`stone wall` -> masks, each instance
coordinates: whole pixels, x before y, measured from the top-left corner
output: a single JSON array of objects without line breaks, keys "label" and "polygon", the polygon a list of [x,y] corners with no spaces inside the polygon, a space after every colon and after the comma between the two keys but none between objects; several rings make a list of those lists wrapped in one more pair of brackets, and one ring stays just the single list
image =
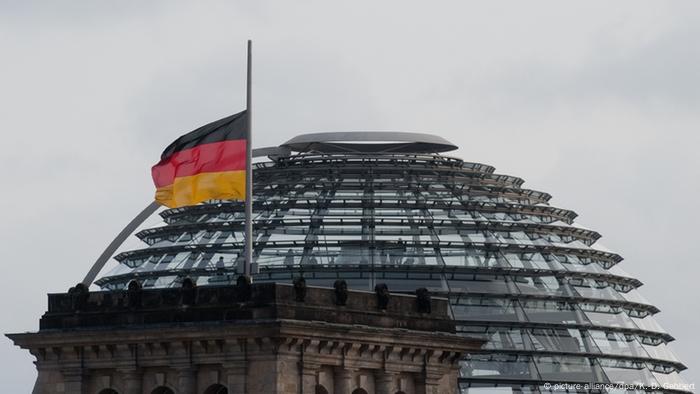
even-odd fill
[{"label": "stone wall", "polygon": [[[340,304],[336,290],[274,284],[253,285],[240,298],[241,289],[212,288],[140,291],[140,295],[72,292],[49,297],[49,309],[43,318],[40,332],[8,335],[11,339],[34,354],[39,375],[33,393],[120,394],[185,393],[189,394],[258,393],[314,393],[359,394],[363,393],[452,394],[457,391],[457,364],[466,351],[479,348],[482,342],[454,335],[454,324],[447,315],[447,300],[428,299],[430,307],[426,309],[426,297],[400,296],[386,293],[348,292]],[[112,297],[109,304],[104,303],[105,297]],[[230,299],[221,294],[231,291]]]}]

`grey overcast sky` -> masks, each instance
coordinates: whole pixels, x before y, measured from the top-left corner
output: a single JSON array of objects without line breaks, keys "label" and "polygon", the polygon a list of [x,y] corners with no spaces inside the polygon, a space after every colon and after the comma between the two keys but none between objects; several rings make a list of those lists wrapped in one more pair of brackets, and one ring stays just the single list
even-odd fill
[{"label": "grey overcast sky", "polygon": [[[579,223],[603,233],[603,244],[626,257],[621,267],[645,283],[640,292],[663,311],[656,318],[677,339],[674,348],[690,369],[682,376],[697,384],[700,358],[697,335],[700,321],[697,296],[700,175],[700,1],[485,1],[481,2],[341,1],[159,1],[141,2],[0,0],[0,115],[2,185],[0,196],[0,262],[3,277],[0,292],[1,332],[35,331],[46,306],[46,293],[64,291],[79,281],[113,236],[152,199],[153,189],[148,171],[164,147],[179,134],[244,108],[244,40],[254,39],[254,146],[276,145],[301,132],[349,130],[398,130],[436,133],[461,146],[456,156],[496,166],[498,172],[525,178],[527,187],[551,193],[553,204],[579,212]],[[3,337],[0,341],[0,392],[28,393],[36,376],[30,357]]]}]

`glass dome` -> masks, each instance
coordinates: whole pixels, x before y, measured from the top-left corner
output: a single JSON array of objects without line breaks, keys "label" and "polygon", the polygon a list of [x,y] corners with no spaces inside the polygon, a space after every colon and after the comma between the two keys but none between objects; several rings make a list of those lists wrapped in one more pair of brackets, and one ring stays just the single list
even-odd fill
[{"label": "glass dome", "polygon": [[[388,133],[362,145],[367,133],[324,133],[298,137],[279,147],[260,150],[270,158],[254,164],[254,282],[289,281],[302,274],[308,285],[330,286],[338,279],[344,279],[350,288],[372,290],[377,283],[386,283],[392,292],[412,292],[424,286],[435,295],[448,297],[460,332],[488,340],[481,353],[472,354],[462,361],[460,380],[462,392],[535,392],[568,391],[591,392],[666,391],[681,380],[677,372],[686,368],[666,345],[674,339],[652,318],[659,311],[637,292],[642,283],[616,267],[623,258],[598,244],[599,234],[575,223],[576,213],[549,205],[548,193],[522,188],[523,179],[495,173],[492,166],[467,162],[441,154],[455,146],[435,136]],[[144,247],[115,255],[118,266],[95,282],[104,289],[124,288],[131,280],[138,279],[144,287],[177,287],[186,276],[195,279],[198,285],[232,284],[242,269],[243,203],[231,201],[212,201],[205,204],[161,211],[164,225],[137,232]],[[583,388],[559,387],[556,383],[584,384]],[[628,386],[595,386],[609,383],[623,383]]]}]

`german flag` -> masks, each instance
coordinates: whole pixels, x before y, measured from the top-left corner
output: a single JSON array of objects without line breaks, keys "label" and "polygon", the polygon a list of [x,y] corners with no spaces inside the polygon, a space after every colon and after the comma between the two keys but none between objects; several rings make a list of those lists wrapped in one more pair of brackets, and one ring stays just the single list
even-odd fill
[{"label": "german flag", "polygon": [[155,201],[171,208],[197,204],[210,199],[245,199],[245,182],[247,131],[247,110],[201,127],[180,137],[168,146],[162,154],[160,162],[152,167],[152,177],[156,187]]}]

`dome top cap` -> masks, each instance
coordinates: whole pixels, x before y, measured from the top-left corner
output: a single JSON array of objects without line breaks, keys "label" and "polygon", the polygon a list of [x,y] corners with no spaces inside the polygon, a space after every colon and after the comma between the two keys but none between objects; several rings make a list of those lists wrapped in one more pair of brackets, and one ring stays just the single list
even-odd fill
[{"label": "dome top cap", "polygon": [[352,131],[354,132],[332,132],[312,133],[299,135],[280,145],[282,147],[298,152],[343,153],[437,153],[455,150],[457,146],[439,136],[421,133],[397,132]]}]

